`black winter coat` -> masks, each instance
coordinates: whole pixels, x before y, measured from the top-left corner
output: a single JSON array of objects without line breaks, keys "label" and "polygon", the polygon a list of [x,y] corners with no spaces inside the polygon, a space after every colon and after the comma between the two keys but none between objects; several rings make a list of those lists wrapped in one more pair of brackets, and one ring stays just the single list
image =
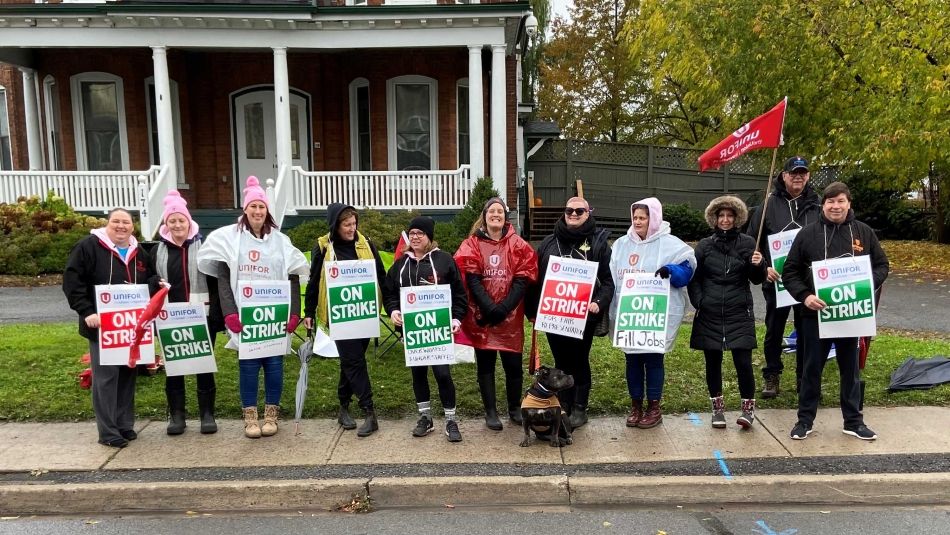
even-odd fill
[{"label": "black winter coat", "polygon": [[752,265],[751,258],[755,248],[755,239],[736,230],[726,232],[717,230],[715,234],[700,241],[695,250],[697,262],[697,268],[687,288],[690,301],[696,310],[690,340],[690,347],[699,350],[711,350],[754,349],[757,345],[753,309],[753,299],[749,283],[761,284],[766,277],[766,264],[764,260],[759,266]]},{"label": "black winter coat", "polygon": [[[773,190],[767,200],[767,208],[761,239],[759,243],[759,249],[765,258],[766,263],[771,264],[770,249],[768,245],[768,235],[805,226],[817,221],[820,213],[820,198],[810,185],[806,184],[801,194],[797,198],[792,199],[786,188],[781,173],[773,180]],[[760,224],[762,205],[755,209],[750,217],[748,233],[754,240],[757,235]]]},{"label": "black winter coat", "polygon": [[[423,286],[437,284],[449,284],[452,292],[452,318],[461,321],[465,316],[468,310],[467,294],[462,280],[460,271],[452,255],[437,249],[427,253],[420,261],[406,253],[394,262],[387,274],[383,290],[383,304],[390,315],[401,308],[400,297],[400,287]],[[432,272],[434,265],[435,271],[435,277]]]}]

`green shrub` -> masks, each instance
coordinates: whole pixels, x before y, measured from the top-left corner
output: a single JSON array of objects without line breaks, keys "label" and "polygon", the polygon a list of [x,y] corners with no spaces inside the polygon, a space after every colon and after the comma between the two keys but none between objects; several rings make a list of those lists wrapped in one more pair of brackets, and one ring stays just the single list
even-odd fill
[{"label": "green shrub", "polygon": [[328,233],[328,225],[324,218],[314,218],[286,231],[286,235],[291,239],[293,245],[298,249],[305,252],[312,251],[318,237],[322,236]]},{"label": "green shrub", "polygon": [[935,213],[926,210],[921,207],[902,202],[886,214],[887,225],[884,229],[884,238],[906,240],[928,240],[932,238]]},{"label": "green shrub", "polygon": [[474,223],[481,213],[485,203],[491,198],[499,196],[499,193],[492,187],[492,180],[489,176],[478,179],[470,195],[469,200],[463,209],[454,217],[453,221],[458,235],[462,237],[468,236]]},{"label": "green shrub", "polygon": [[[367,209],[358,211],[359,216],[358,225],[359,232],[368,237],[376,246],[379,250],[392,251],[398,241],[400,233],[405,230],[412,218],[419,214],[415,211],[382,212],[375,210]],[[328,225],[324,219],[313,219],[286,231],[293,245],[302,251],[308,251],[312,250],[318,238],[329,232]]]},{"label": "green shrub", "polygon": [[697,241],[711,234],[711,230],[706,221],[702,210],[690,208],[688,204],[669,204],[663,206],[663,219],[670,223],[671,231],[673,235],[685,241]]},{"label": "green shrub", "polygon": [[449,253],[454,254],[461,242],[465,237],[457,232],[457,228],[455,222],[436,222],[435,231],[435,239],[441,250]]}]

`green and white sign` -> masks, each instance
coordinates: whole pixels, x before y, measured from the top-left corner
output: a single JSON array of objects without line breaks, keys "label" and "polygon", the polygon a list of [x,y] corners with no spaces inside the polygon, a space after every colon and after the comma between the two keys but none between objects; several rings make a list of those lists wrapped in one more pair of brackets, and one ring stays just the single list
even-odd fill
[{"label": "green and white sign", "polygon": [[453,335],[451,331],[451,306],[452,302],[451,289],[449,285],[420,286],[400,288],[400,309],[403,315],[404,349],[407,366],[443,365],[456,363]]},{"label": "green and white sign", "polygon": [[287,354],[289,347],[289,336],[286,331],[291,301],[289,280],[282,281],[238,281],[240,320],[243,326],[239,339],[239,359],[244,360],[261,358]]},{"label": "green and white sign", "polygon": [[167,376],[177,376],[216,372],[217,368],[203,304],[181,303],[168,303],[155,319]]},{"label": "green and white sign", "polygon": [[819,338],[832,338],[876,336],[876,324],[873,280],[869,255],[860,256],[813,262],[812,269],[817,297],[826,303],[826,307],[818,312],[819,330]]},{"label": "green and white sign", "polygon": [[651,273],[626,273],[622,282],[615,319],[613,345],[627,351],[666,353],[668,308],[670,290],[669,279],[660,278]]},{"label": "green and white sign", "polygon": [[378,337],[380,332],[379,321],[378,290],[375,260],[329,261],[324,266],[324,273],[328,295],[327,306],[330,337],[335,340],[374,338]]},{"label": "green and white sign", "polygon": [[768,240],[773,269],[778,272],[780,278],[775,282],[774,286],[776,294],[776,308],[791,306],[798,303],[788,292],[782,283],[781,276],[783,272],[784,264],[793,242],[800,229],[796,228],[791,230],[769,235]]}]

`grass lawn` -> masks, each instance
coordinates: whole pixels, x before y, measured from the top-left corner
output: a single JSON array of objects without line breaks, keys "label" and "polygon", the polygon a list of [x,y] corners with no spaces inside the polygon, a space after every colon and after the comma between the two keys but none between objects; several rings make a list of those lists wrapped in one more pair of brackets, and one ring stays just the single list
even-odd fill
[{"label": "grass lawn", "polygon": [[[25,421],[69,421],[93,418],[90,392],[79,388],[76,376],[84,367],[79,358],[88,350],[86,342],[77,334],[75,322],[41,325],[29,324],[0,326],[0,420]],[[877,406],[910,405],[950,405],[950,384],[927,391],[889,393],[885,390],[892,372],[908,356],[950,355],[950,337],[923,333],[885,331],[873,342],[864,376],[868,383],[866,404]],[[665,398],[667,412],[706,411],[708,406],[702,353],[688,349],[689,324],[683,324],[675,350],[667,356]],[[385,416],[411,415],[415,409],[409,370],[404,365],[401,345],[378,357],[371,344],[367,355],[377,408]],[[610,346],[606,338],[597,338],[592,353],[594,384],[591,400],[591,411],[596,414],[622,414],[628,407],[623,354]],[[336,414],[337,398],[338,363],[332,359],[313,359],[304,417],[330,417]],[[217,375],[218,415],[235,419],[241,415],[237,391],[237,361],[235,352],[223,348],[224,340],[220,335],[216,351],[219,370]],[[139,418],[165,418],[164,376],[138,378],[136,408]],[[454,366],[460,413],[467,416],[481,415],[481,406],[473,363]],[[760,402],[764,408],[792,408],[797,405],[794,390],[794,355],[788,355],[782,381],[783,392],[777,399]],[[286,357],[283,404],[286,417],[292,417],[299,362],[296,357]],[[738,387],[728,353],[724,365],[725,391],[729,409],[738,407]],[[837,392],[837,371],[834,362],[829,362],[824,377],[825,392]],[[187,380],[191,415],[196,413],[193,377]],[[540,336],[543,363],[553,364],[544,336]],[[763,358],[758,350],[754,355],[758,381]],[[503,399],[503,373],[498,365],[498,394]],[[837,395],[825,395],[825,402],[837,405]],[[763,327],[759,325],[759,340],[764,336]],[[431,378],[433,397],[438,390]],[[505,411],[504,402],[500,401],[499,409]]]}]

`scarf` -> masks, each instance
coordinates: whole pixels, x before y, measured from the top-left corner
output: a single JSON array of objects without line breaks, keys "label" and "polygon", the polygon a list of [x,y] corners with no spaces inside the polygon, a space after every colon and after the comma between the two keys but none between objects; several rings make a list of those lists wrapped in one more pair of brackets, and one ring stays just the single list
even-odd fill
[{"label": "scarf", "polygon": [[589,217],[579,228],[572,228],[568,226],[564,217],[560,217],[556,223],[554,233],[557,240],[568,245],[580,245],[586,240],[590,246],[589,241],[593,236],[596,231],[594,217]]}]

